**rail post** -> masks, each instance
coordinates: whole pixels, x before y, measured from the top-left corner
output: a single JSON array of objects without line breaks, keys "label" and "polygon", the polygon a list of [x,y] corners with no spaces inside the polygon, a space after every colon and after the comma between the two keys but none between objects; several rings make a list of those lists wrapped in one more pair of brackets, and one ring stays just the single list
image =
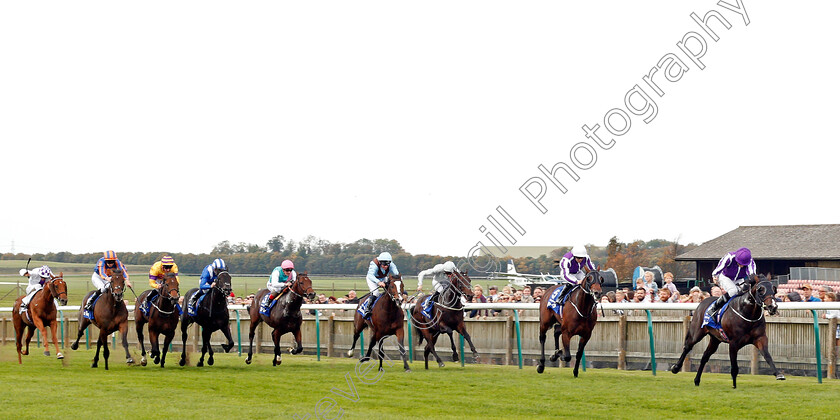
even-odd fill
[{"label": "rail post", "polygon": [[815,340],[815,349],[817,368],[817,373],[818,383],[822,383],[823,376],[822,375],[822,364],[821,349],[819,333],[819,327],[818,318],[816,310],[811,310],[812,316],[813,316]]},{"label": "rail post", "polygon": [[828,333],[829,345],[828,347],[830,352],[829,356],[828,377],[834,379],[838,378],[836,369],[837,357],[837,342],[835,333],[837,329],[838,325],[838,318],[829,318],[829,328]]},{"label": "rail post", "polygon": [[320,336],[320,310],[316,309],[315,312],[315,316],[316,338],[316,349],[317,361],[320,361],[321,357]]},{"label": "rail post", "polygon": [[241,328],[241,320],[239,310],[234,310],[236,317],[237,336],[238,344],[238,356],[241,357],[242,355],[242,349]]},{"label": "rail post", "polygon": [[[518,366],[520,370],[523,369],[523,362],[522,349],[521,338],[520,323],[519,314],[518,310],[514,310],[515,324],[515,329],[517,346],[518,356]],[[464,352],[463,345],[463,339],[461,339],[462,366],[463,364],[463,353]]]},{"label": "rail post", "polygon": [[414,358],[413,353],[414,345],[413,347],[412,330],[412,324],[413,320],[411,317],[410,312],[407,308],[405,311],[406,316],[407,340],[408,340],[407,345],[409,353],[409,362],[412,362]]},{"label": "rail post", "polygon": [[60,322],[60,330],[61,338],[62,348],[64,348],[64,341],[65,337],[64,328],[65,321],[63,313],[64,312],[60,310],[58,311]]},{"label": "rail post", "polygon": [[331,313],[328,318],[327,325],[328,336],[327,334],[327,357],[333,357],[335,353],[334,354],[335,331],[335,325],[334,323],[335,313]]},{"label": "rail post", "polygon": [[505,320],[505,342],[506,346],[504,360],[505,358],[505,365],[510,365],[512,361],[512,352],[513,330],[513,325],[512,318],[509,314]]},{"label": "rail post", "polygon": [[652,323],[651,311],[646,309],[645,312],[646,312],[648,328],[650,346],[651,362],[651,367],[653,376],[656,376],[656,365],[655,350],[653,330]]},{"label": "rail post", "polygon": [[627,314],[622,313],[619,318],[619,331],[618,344],[619,350],[618,355],[617,370],[626,370],[627,339]]},{"label": "rail post", "polygon": [[7,337],[7,318],[3,317],[2,320],[2,345],[6,345]]}]

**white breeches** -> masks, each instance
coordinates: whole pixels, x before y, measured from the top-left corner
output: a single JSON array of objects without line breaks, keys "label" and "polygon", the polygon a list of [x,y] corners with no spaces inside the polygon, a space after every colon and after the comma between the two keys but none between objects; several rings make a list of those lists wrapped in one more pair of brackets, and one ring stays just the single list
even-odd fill
[{"label": "white breeches", "polygon": [[721,274],[718,278],[719,283],[721,288],[732,297],[736,296],[740,290],[734,281],[725,276]]},{"label": "white breeches", "polygon": [[29,285],[26,290],[26,295],[22,300],[23,305],[28,305],[35,293],[43,288],[44,287],[39,284],[34,284],[36,285]]},{"label": "white breeches", "polygon": [[437,292],[442,293],[447,289],[448,283],[444,282],[437,282],[439,281],[433,279],[432,281],[432,285],[433,289]]},{"label": "white breeches", "polygon": [[268,285],[267,283],[267,288],[271,293],[275,295],[279,293],[286,287],[286,283],[279,283],[275,284],[269,283]]},{"label": "white breeches", "polygon": [[109,283],[108,281],[100,277],[98,274],[94,273],[91,278],[91,280],[95,288],[97,288],[99,291],[104,293]]}]

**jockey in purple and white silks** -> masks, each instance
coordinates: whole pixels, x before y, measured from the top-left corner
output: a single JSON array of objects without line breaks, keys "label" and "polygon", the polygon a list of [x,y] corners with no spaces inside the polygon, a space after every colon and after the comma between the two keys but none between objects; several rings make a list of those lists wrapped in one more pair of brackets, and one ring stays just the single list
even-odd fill
[{"label": "jockey in purple and white silks", "polygon": [[585,268],[593,272],[596,268],[592,262],[584,245],[576,245],[571,251],[566,253],[561,259],[559,263],[561,281],[567,282],[557,300],[559,304],[565,297],[579,282],[583,280],[586,274]]},{"label": "jockey in purple and white silks", "polygon": [[399,275],[399,271],[396,265],[392,263],[392,258],[390,253],[386,252],[382,252],[379,256],[370,262],[368,272],[366,276],[366,280],[370,291],[370,296],[365,302],[363,309],[364,314],[363,317],[368,317],[373,303],[384,291],[380,288],[385,288],[390,275]]},{"label": "jockey in purple and white silks", "polygon": [[21,269],[20,272],[20,276],[29,276],[29,283],[26,289],[26,294],[22,301],[20,308],[20,313],[24,313],[26,311],[27,307],[34,295],[37,291],[43,289],[44,284],[52,278],[53,274],[48,266],[46,265],[39,268],[31,270]]},{"label": "jockey in purple and white silks", "polygon": [[729,299],[733,298],[742,293],[744,287],[748,287],[748,279],[756,273],[756,266],[754,261],[748,248],[742,247],[736,251],[727,253],[719,262],[712,274],[712,278],[717,281],[725,293],[718,298],[709,308],[708,313],[710,318],[714,317],[720,309]]}]

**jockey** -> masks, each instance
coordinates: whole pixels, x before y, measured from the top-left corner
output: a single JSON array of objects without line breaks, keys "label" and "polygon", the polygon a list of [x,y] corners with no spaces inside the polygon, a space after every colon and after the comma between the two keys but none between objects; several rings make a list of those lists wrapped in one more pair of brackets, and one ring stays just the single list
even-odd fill
[{"label": "jockey", "polygon": [[364,318],[368,318],[372,306],[375,300],[383,293],[379,288],[385,288],[390,275],[399,275],[399,271],[396,265],[392,263],[392,258],[390,253],[386,252],[382,252],[379,256],[370,262],[368,272],[366,278],[371,296],[366,300],[362,309]]},{"label": "jockey", "polygon": [[582,245],[576,245],[571,251],[566,253],[560,260],[559,267],[561,272],[560,279],[569,284],[563,286],[563,290],[557,299],[558,303],[562,302],[565,297],[580,281],[584,279],[585,275],[584,267],[593,272],[596,268],[589,257],[586,248]]},{"label": "jockey", "polygon": [[192,295],[188,303],[188,312],[191,316],[195,316],[196,312],[195,308],[195,304],[198,300],[204,294],[210,289],[216,285],[215,281],[217,280],[219,274],[227,270],[226,263],[221,258],[217,258],[210,264],[203,269],[200,280],[199,290]]},{"label": "jockey", "polygon": [[[754,261],[748,248],[742,247],[736,251],[727,253],[720,261],[715,269],[712,273],[712,278],[717,281],[725,293],[710,305],[708,312],[710,318],[714,317],[723,305],[730,299],[735,297],[743,292],[744,288],[749,287],[748,278],[756,274],[756,266]],[[708,322],[704,321],[704,325]]]},{"label": "jockey", "polygon": [[268,308],[269,303],[277,298],[286,287],[290,287],[297,278],[297,274],[294,269],[294,265],[292,261],[287,259],[282,262],[280,266],[274,268],[267,283],[266,287],[270,292],[266,299],[260,302],[260,311],[265,312]]},{"label": "jockey", "polygon": [[180,282],[177,276],[178,272],[179,272],[177,264],[175,264],[174,258],[169,255],[165,255],[161,260],[154,263],[149,272],[149,283],[153,290],[147,295],[146,302],[150,302],[157,296],[167,273],[172,273],[176,274],[176,280],[180,285]]},{"label": "jockey", "polygon": [[129,276],[121,262],[114,251],[110,250],[104,252],[104,255],[98,261],[94,270],[91,280],[95,288],[94,292],[88,300],[85,306],[85,310],[91,311],[94,302],[100,295],[106,291],[110,284],[112,272],[116,270],[121,270],[125,279],[126,287],[132,287]]},{"label": "jockey", "polygon": [[20,272],[20,276],[29,276],[29,284],[26,289],[26,294],[22,301],[20,308],[20,313],[24,313],[26,310],[28,305],[35,293],[39,290],[43,289],[44,284],[52,278],[53,274],[48,266],[46,265],[39,268],[31,270],[21,269]]},{"label": "jockey", "polygon": [[424,310],[427,310],[432,301],[436,302],[442,292],[443,293],[449,285],[457,269],[455,265],[452,261],[447,261],[443,264],[437,264],[434,268],[421,271],[418,275],[418,290],[421,289],[423,278],[428,275],[433,275],[432,280],[432,285],[434,290],[431,299],[427,300],[423,305]]}]

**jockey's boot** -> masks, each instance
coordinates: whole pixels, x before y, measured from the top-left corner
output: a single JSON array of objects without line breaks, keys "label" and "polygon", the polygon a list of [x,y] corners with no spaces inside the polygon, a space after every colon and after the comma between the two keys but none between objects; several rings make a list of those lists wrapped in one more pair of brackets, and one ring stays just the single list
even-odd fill
[{"label": "jockey's boot", "polygon": [[22,302],[20,307],[19,309],[19,313],[23,314],[24,313],[27,311],[27,304]]},{"label": "jockey's boot", "polygon": [[372,295],[368,297],[363,306],[363,313],[362,317],[367,318],[371,315],[371,311],[373,303],[376,298],[376,297]]},{"label": "jockey's boot", "polygon": [[716,301],[712,303],[708,310],[709,316],[713,318],[716,317],[717,313],[721,308],[729,299],[730,297],[728,293],[725,293],[719,297]]},{"label": "jockey's boot", "polygon": [[93,304],[96,300],[101,294],[100,290],[96,289],[98,290],[95,290],[86,303],[84,309],[88,311],[91,311],[93,307]]},{"label": "jockey's boot", "polygon": [[563,286],[563,289],[557,299],[557,303],[562,305],[563,300],[565,296],[569,294],[574,287],[575,286],[571,284],[567,284]]},{"label": "jockey's boot", "polygon": [[203,296],[203,290],[199,290],[191,296],[187,306],[188,312],[191,315],[195,315],[197,312],[195,305],[199,297],[200,298],[202,294]]},{"label": "jockey's boot", "polygon": [[440,292],[436,291],[432,294],[432,295],[430,299],[425,302],[424,302],[423,306],[424,310],[428,310],[428,308],[432,305],[432,301],[436,303],[438,298],[439,298]]}]

